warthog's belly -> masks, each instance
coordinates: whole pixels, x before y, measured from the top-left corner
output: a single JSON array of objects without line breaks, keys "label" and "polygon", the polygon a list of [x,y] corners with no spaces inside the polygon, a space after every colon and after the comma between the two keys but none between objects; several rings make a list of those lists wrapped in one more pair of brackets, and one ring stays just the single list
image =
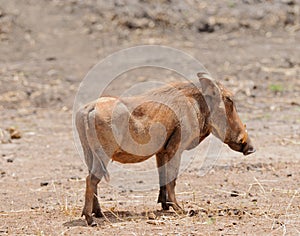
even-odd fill
[{"label": "warthog's belly", "polygon": [[140,156],[134,155],[124,152],[117,152],[112,156],[112,160],[115,161],[125,164],[134,163],[138,163],[146,160],[150,158],[152,156]]}]

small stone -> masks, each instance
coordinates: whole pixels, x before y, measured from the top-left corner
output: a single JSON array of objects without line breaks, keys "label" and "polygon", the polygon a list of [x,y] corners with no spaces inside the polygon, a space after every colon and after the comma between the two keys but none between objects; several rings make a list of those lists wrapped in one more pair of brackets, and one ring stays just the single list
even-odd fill
[{"label": "small stone", "polygon": [[53,56],[49,56],[51,57],[47,57],[46,60],[47,61],[53,61],[57,60],[57,58]]},{"label": "small stone", "polygon": [[72,180],[80,180],[80,177],[76,176],[73,176],[68,179],[69,181]]},{"label": "small stone", "polygon": [[151,220],[152,220],[156,219],[156,215],[152,212],[151,211],[148,215],[148,219]]},{"label": "small stone", "polygon": [[239,195],[238,191],[233,190],[230,195],[232,197],[238,197]]},{"label": "small stone", "polygon": [[163,221],[149,220],[147,221],[146,222],[146,223],[154,225],[164,225],[165,223]]},{"label": "small stone", "polygon": [[296,106],[300,106],[300,103],[298,103],[293,101],[292,100],[291,105]]},{"label": "small stone", "polygon": [[15,127],[10,127],[6,129],[10,134],[11,139],[20,139],[21,137],[21,132]]},{"label": "small stone", "polygon": [[50,183],[48,182],[41,182],[40,185],[41,187],[46,186]]},{"label": "small stone", "polygon": [[233,213],[234,215],[238,215],[242,212],[241,211],[237,209],[233,209]]},{"label": "small stone", "polygon": [[188,212],[188,216],[192,217],[196,215],[198,213],[194,210],[192,209]]},{"label": "small stone", "polygon": [[7,161],[8,163],[12,163],[14,160],[10,158],[8,158]]}]

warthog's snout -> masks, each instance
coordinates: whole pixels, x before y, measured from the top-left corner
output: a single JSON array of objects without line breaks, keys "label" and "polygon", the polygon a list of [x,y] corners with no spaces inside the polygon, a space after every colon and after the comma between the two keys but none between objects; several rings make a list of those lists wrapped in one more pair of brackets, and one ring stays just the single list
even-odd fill
[{"label": "warthog's snout", "polygon": [[248,155],[254,153],[256,150],[252,144],[252,143],[247,134],[247,139],[243,142],[232,142],[232,141],[227,143],[229,147],[233,150],[243,153],[244,155]]},{"label": "warthog's snout", "polygon": [[247,138],[247,142],[245,143],[243,148],[242,151],[244,155],[248,155],[254,153],[256,150],[252,144],[252,143],[249,137]]},{"label": "warthog's snout", "polygon": [[248,155],[253,153],[257,150],[250,144],[250,145],[247,144],[243,150],[243,154],[246,155]]}]

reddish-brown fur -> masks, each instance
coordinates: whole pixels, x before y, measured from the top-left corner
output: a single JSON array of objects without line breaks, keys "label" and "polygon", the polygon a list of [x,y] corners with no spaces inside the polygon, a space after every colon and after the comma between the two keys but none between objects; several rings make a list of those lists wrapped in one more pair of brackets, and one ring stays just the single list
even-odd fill
[{"label": "reddish-brown fur", "polygon": [[[242,152],[247,155],[255,151],[248,136],[247,132],[236,111],[232,98],[232,94],[220,84],[212,81],[198,74],[200,81],[198,85],[186,82],[175,83],[149,92],[138,97],[121,98],[109,97],[100,98],[79,110],[76,117],[76,124],[89,172],[86,181],[85,206],[83,212],[89,225],[96,225],[92,216],[92,212],[97,217],[103,216],[97,198],[97,185],[103,176],[108,178],[106,167],[110,160],[126,163],[135,163],[143,161],[155,155],[159,174],[160,189],[158,202],[162,204],[162,208],[166,210],[171,206],[177,211],[181,211],[175,196],[175,186],[179,168],[181,152],[195,147],[206,137],[212,133],[233,149]],[[156,129],[152,132],[151,127],[158,123],[163,124],[165,138],[163,143],[155,151],[151,151],[151,147],[146,145],[151,142],[151,138],[158,138],[162,136],[161,129]],[[113,132],[114,120],[123,116],[128,117],[128,126],[122,124],[122,118],[117,128],[121,134],[121,139],[117,141]],[[190,127],[188,134],[183,133],[181,119],[184,115],[185,126]],[[133,141],[137,146],[132,147],[135,153],[127,151],[122,147],[131,147]],[[132,112],[126,111],[125,107],[134,107]],[[156,102],[156,98],[162,101],[168,101],[167,104]],[[218,103],[224,104],[224,109],[219,109]],[[179,90],[185,99],[177,95]],[[146,99],[150,97],[155,98],[153,102]],[[112,115],[115,108],[117,112],[117,116]],[[175,113],[171,106],[178,107]],[[196,125],[199,129],[192,129]]]}]

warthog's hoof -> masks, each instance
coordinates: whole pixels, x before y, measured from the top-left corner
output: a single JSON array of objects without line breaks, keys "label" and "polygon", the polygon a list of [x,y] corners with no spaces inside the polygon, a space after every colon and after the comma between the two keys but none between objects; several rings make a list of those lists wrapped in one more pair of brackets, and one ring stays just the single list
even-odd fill
[{"label": "warthog's hoof", "polygon": [[103,214],[101,210],[99,209],[97,210],[96,210],[93,212],[95,217],[98,218],[104,217],[103,216]]},{"label": "warthog's hoof", "polygon": [[91,214],[89,214],[85,213],[85,209],[84,211],[83,209],[82,214],[81,216],[85,216],[86,221],[88,225],[93,227],[97,226],[97,224],[94,220]]},{"label": "warthog's hoof", "polygon": [[93,222],[89,225],[92,227],[96,227],[97,225],[98,224],[94,221],[91,221]]},{"label": "warthog's hoof", "polygon": [[183,214],[185,213],[183,209],[176,203],[170,202],[165,202],[163,203],[162,201],[161,205],[162,203],[162,209],[165,210],[169,210],[171,206],[173,208],[175,212],[179,214]]},{"label": "warthog's hoof", "polygon": [[162,201],[161,205],[163,210],[169,210],[170,205],[167,203],[163,203]]},{"label": "warthog's hoof", "polygon": [[183,209],[176,203],[170,203],[170,205],[174,210],[177,214],[184,214],[185,213]]},{"label": "warthog's hoof", "polygon": [[85,218],[87,222],[88,225],[92,227],[96,227],[97,225],[97,224],[94,220],[92,216],[87,217],[86,215]]}]

